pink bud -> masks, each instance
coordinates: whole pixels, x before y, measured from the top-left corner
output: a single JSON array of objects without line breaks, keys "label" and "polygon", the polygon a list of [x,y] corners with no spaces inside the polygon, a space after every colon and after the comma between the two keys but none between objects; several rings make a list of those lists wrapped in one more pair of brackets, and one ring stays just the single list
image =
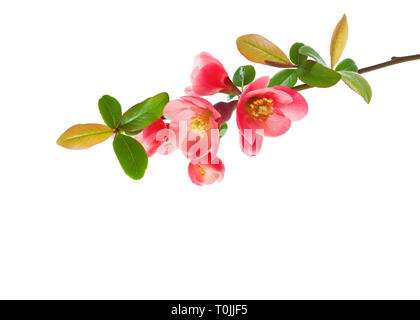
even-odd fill
[{"label": "pink bud", "polygon": [[237,93],[239,91],[230,79],[223,65],[215,58],[208,53],[204,52],[195,57],[194,68],[191,74],[191,86],[184,89],[187,95],[208,96],[221,92],[230,93]]}]

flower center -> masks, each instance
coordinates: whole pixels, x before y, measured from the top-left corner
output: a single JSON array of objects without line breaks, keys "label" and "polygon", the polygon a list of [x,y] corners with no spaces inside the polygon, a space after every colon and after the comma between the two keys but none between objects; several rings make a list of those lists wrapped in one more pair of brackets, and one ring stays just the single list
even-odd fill
[{"label": "flower center", "polygon": [[202,166],[198,165],[198,169],[202,176],[203,176],[207,173],[206,172]]},{"label": "flower center", "polygon": [[202,137],[206,135],[207,131],[211,128],[210,121],[209,117],[213,114],[209,111],[208,111],[201,114],[199,115],[191,118],[190,121],[190,130],[199,135]]},{"label": "flower center", "polygon": [[251,118],[252,118],[259,121],[265,122],[270,116],[274,114],[273,100],[268,98],[253,98],[247,103],[246,108],[247,111]]}]

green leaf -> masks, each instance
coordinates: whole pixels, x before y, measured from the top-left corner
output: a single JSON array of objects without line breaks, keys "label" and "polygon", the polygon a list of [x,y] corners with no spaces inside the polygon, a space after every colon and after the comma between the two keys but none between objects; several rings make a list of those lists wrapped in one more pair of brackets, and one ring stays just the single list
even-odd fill
[{"label": "green leaf", "polygon": [[142,132],[142,130],[138,130],[136,131],[122,131],[123,133],[129,136],[134,136]]},{"label": "green leaf", "polygon": [[219,136],[220,138],[224,136],[226,133],[228,128],[228,124],[227,123],[223,123],[220,127],[219,130]]},{"label": "green leaf", "polygon": [[169,100],[169,97],[167,93],[161,93],[157,95],[147,99],[141,103],[137,104],[125,112],[122,117],[119,128],[126,132],[136,132],[143,129],[157,120],[162,116],[163,110]]},{"label": "green leaf", "polygon": [[256,63],[267,64],[266,61],[271,61],[280,63],[286,65],[291,65],[290,61],[283,51],[270,41],[260,35],[254,34],[248,34],[240,37],[236,41],[238,49],[243,56],[249,60]]},{"label": "green leaf", "polygon": [[114,151],[119,161],[122,168],[126,174],[130,177],[135,180],[139,180],[143,177],[147,167],[148,163],[148,158],[146,152],[143,147],[138,141],[133,138],[121,134],[117,134],[114,140],[113,145]]},{"label": "green leaf", "polygon": [[349,71],[358,72],[358,68],[354,60],[348,58],[343,60],[336,66],[335,70],[338,71]]},{"label": "green leaf", "polygon": [[251,65],[245,65],[247,66],[242,66],[237,69],[233,77],[233,83],[237,86],[241,87],[242,88],[252,82],[255,78],[256,73],[254,67]]},{"label": "green leaf", "polygon": [[228,94],[227,97],[227,101],[230,101],[236,97],[238,97],[236,95],[232,94]]},{"label": "green leaf", "polygon": [[71,127],[64,132],[57,140],[57,144],[65,148],[72,149],[85,149],[102,142],[108,139],[112,135],[113,131],[112,129],[102,124],[94,124],[78,124]]},{"label": "green leaf", "polygon": [[297,69],[297,73],[300,80],[305,83],[315,87],[327,88],[332,86],[336,84],[341,78],[339,73],[326,67],[321,64],[311,60],[309,60],[304,63]]},{"label": "green leaf", "polygon": [[290,57],[290,59],[294,64],[299,65],[306,61],[307,60],[307,56],[299,53],[299,49],[305,45],[302,43],[297,43],[299,42],[295,43],[294,43],[290,49],[289,55]]},{"label": "green leaf", "polygon": [[285,69],[287,70],[282,70],[275,74],[270,80],[268,87],[279,86],[283,86],[291,88],[295,85],[298,79],[297,74],[297,70],[295,69]]},{"label": "green leaf", "polygon": [[298,49],[299,53],[303,55],[308,56],[314,59],[315,61],[324,65],[326,65],[325,61],[322,58],[314,49],[308,46],[303,46]]},{"label": "green leaf", "polygon": [[122,113],[120,103],[114,98],[108,95],[104,95],[100,100],[99,98],[98,104],[100,113],[106,125],[113,129],[117,128],[118,125],[120,121]]},{"label": "green leaf", "polygon": [[355,72],[349,71],[341,71],[339,72],[342,76],[342,79],[350,88],[361,96],[368,103],[370,103],[372,95],[372,90],[369,84],[365,78],[364,78],[359,74]]}]

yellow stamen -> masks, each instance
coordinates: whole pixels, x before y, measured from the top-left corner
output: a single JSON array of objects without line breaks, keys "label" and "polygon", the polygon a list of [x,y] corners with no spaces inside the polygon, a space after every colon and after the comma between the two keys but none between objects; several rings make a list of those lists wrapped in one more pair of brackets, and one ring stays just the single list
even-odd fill
[{"label": "yellow stamen", "polygon": [[251,118],[252,118],[259,121],[265,122],[270,116],[274,114],[273,100],[268,98],[255,98],[250,100],[246,106],[246,109]]},{"label": "yellow stamen", "polygon": [[207,131],[211,128],[209,117],[213,114],[209,111],[208,111],[196,116],[191,118],[190,121],[190,130],[198,134],[202,137],[206,135]]},{"label": "yellow stamen", "polygon": [[202,176],[203,176],[207,173],[206,172],[202,166],[198,165],[198,168]]}]

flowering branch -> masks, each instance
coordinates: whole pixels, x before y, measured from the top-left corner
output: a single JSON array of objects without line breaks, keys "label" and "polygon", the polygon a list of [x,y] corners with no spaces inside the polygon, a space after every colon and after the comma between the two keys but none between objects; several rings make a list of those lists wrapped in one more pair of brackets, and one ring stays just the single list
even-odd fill
[{"label": "flowering branch", "polygon": [[[303,119],[308,111],[308,104],[304,97],[298,92],[312,87],[329,88],[342,81],[351,89],[362,97],[369,104],[372,97],[372,89],[367,81],[361,74],[409,61],[420,60],[420,55],[393,57],[390,61],[359,69],[354,60],[348,58],[340,61],[348,36],[347,18],[345,14],[335,27],[331,40],[329,66],[317,51],[311,47],[299,42],[292,44],[288,56],[273,43],[260,35],[249,34],[239,37],[236,42],[239,52],[250,61],[282,69],[271,77],[265,76],[256,79],[256,71],[252,65],[240,66],[231,79],[221,62],[206,52],[202,52],[195,59],[194,68],[191,74],[191,85],[185,89],[186,96],[170,100],[169,95],[164,92],[151,97],[133,106],[123,113],[120,103],[113,97],[105,94],[98,102],[99,110],[105,124],[78,124],[71,127],[58,138],[57,142],[60,146],[70,149],[85,149],[102,142],[113,136],[113,148],[121,167],[128,176],[136,180],[141,179],[147,170],[148,159],[157,153],[167,155],[176,150],[180,150],[189,161],[188,172],[191,181],[197,185],[206,185],[224,179],[225,166],[217,155],[220,142],[228,129],[228,121],[236,110],[236,121],[239,132],[239,146],[246,156],[256,156],[260,151],[265,137],[277,137],[286,133],[291,127],[293,122]],[[213,104],[202,97],[214,95],[220,93],[228,95],[228,101],[223,101]],[[295,86],[299,79],[303,84]]]},{"label": "flowering branch", "polygon": [[[359,74],[362,74],[370,72],[390,66],[407,62],[418,60],[420,60],[420,54],[416,54],[416,55],[405,56],[401,57],[392,57],[391,60],[386,62],[374,65],[357,70]],[[310,88],[314,88],[312,86],[305,84],[304,84],[293,87],[294,90],[299,91],[305,90]]]}]

